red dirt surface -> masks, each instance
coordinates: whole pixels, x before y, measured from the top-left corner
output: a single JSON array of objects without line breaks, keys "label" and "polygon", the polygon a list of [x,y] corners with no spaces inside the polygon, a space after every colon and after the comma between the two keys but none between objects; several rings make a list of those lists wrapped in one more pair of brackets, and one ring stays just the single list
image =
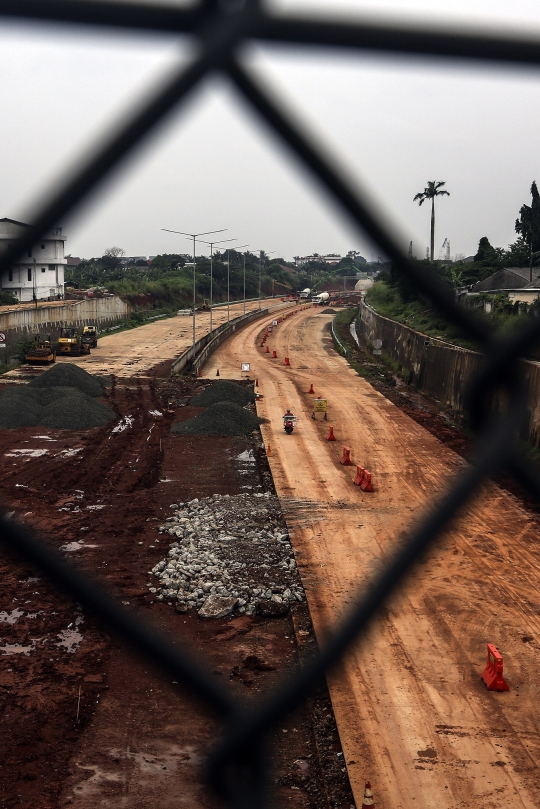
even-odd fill
[{"label": "red dirt surface", "polygon": [[[193,613],[182,616],[148,592],[149,571],[165,554],[169,545],[156,527],[170,513],[169,504],[215,493],[235,495],[246,481],[235,467],[235,457],[246,449],[258,449],[252,438],[198,438],[169,434],[171,422],[192,417],[200,410],[181,405],[200,383],[158,378],[169,370],[165,365],[145,378],[114,380],[105,397],[121,416],[132,416],[132,427],[114,434],[110,426],[82,432],[30,428],[0,432],[0,448],[4,461],[0,482],[2,501],[14,520],[32,527],[76,564],[102,580],[127,609],[134,610],[209,661],[211,670],[242,700],[260,697],[316,646],[305,604],[296,606],[293,615],[272,619],[237,617],[206,622]],[[168,808],[182,801],[191,807],[216,805],[202,786],[201,763],[216,734],[216,726],[193,697],[126,650],[73,601],[59,593],[30,566],[3,552],[0,559],[3,586],[0,616],[0,742],[3,752],[0,768],[0,808],[53,809],[60,807],[125,806],[134,809],[157,805]],[[350,786],[337,754],[341,749],[327,691],[322,686],[302,710],[278,727],[274,740],[276,801],[299,807],[350,807]],[[252,483],[268,487],[269,475],[261,460]]]}]

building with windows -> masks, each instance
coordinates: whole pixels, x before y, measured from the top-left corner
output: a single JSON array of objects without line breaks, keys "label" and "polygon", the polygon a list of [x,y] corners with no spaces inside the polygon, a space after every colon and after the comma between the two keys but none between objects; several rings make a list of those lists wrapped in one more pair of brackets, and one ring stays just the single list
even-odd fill
[{"label": "building with windows", "polygon": [[[64,255],[64,243],[66,238],[62,233],[62,227],[56,227],[50,231],[9,269],[3,273],[1,281],[2,291],[11,293],[21,302],[37,300],[53,300],[62,298],[64,294],[64,269],[66,262]],[[21,237],[29,225],[4,217],[0,222],[0,250],[4,249]]]},{"label": "building with windows", "polygon": [[300,266],[312,262],[324,263],[333,266],[337,265],[342,260],[342,256],[338,254],[333,254],[321,255],[316,253],[308,256],[295,256],[294,258],[296,266]]}]

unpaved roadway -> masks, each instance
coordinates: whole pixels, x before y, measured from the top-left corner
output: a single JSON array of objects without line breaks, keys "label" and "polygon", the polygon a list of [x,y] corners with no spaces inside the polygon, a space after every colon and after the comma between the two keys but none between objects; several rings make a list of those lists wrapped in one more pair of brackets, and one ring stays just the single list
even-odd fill
[{"label": "unpaved roadway", "polygon": [[[539,736],[540,596],[540,555],[537,519],[510,494],[490,483],[428,556],[364,638],[329,677],[330,690],[356,803],[362,805],[364,779],[371,779],[377,809],[500,809],[530,809],[540,806]],[[264,320],[250,325],[222,345],[204,368],[203,375],[239,378],[239,362],[249,362],[263,397],[258,413],[270,420],[262,428],[277,491],[288,523],[317,636],[320,642],[391,554],[397,543],[417,521],[427,503],[444,491],[449,479],[466,469],[466,463],[355,374],[333,348],[328,327],[331,317],[312,309],[292,316],[279,325],[268,342],[278,355],[273,361],[259,345]],[[496,644],[504,656],[509,693],[488,692],[481,681],[488,641]],[[352,458],[373,473],[375,493],[364,493],[352,483],[354,468],[339,464],[343,444],[352,448]],[[313,396],[306,395],[310,385],[329,402],[329,420],[338,441],[326,442],[327,422],[311,420]],[[281,417],[288,406],[301,417],[293,436],[284,434]],[[285,355],[290,358],[291,368],[283,366]]]},{"label": "unpaved roadway", "polygon": [[[99,338],[98,347],[92,350],[90,355],[73,358],[66,356],[58,357],[57,362],[73,362],[91,373],[101,375],[114,375],[118,377],[131,377],[138,374],[144,374],[163,363],[171,363],[192,345],[193,333],[193,319],[189,316],[178,316],[170,318],[159,319],[132,330],[105,335]],[[200,339],[209,331],[210,319],[209,312],[196,312],[196,340]],[[228,320],[227,305],[214,308],[212,316],[214,329]],[[290,303],[284,303],[278,300],[262,300],[261,307],[277,310],[290,307]],[[244,303],[240,302],[230,305],[230,320],[244,314]],[[3,376],[6,382],[24,373],[26,365]],[[249,312],[259,307],[258,301],[246,302],[245,310]]]}]

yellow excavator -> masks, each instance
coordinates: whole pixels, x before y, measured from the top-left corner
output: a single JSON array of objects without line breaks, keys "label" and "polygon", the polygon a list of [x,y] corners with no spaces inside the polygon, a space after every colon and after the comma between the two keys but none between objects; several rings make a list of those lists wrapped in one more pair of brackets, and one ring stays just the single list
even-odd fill
[{"label": "yellow excavator", "polygon": [[77,356],[90,354],[90,345],[81,341],[81,337],[75,327],[64,327],[60,329],[60,335],[57,346],[57,354]]},{"label": "yellow excavator", "polygon": [[272,298],[275,294],[275,286],[281,287],[281,288],[290,290],[289,294],[288,296],[289,300],[297,300],[298,294],[291,285],[278,281],[272,278]]},{"label": "yellow excavator", "polygon": [[205,299],[202,304],[198,307],[197,306],[197,311],[210,311],[210,307],[208,301]]},{"label": "yellow excavator", "polygon": [[54,363],[56,359],[56,353],[53,347],[50,334],[43,336],[38,333],[35,337],[35,345],[27,351],[25,357],[26,362],[31,365],[48,364]]},{"label": "yellow excavator", "polygon": [[87,345],[91,348],[97,348],[98,340],[97,342],[98,332],[97,327],[93,325],[84,325],[81,341],[82,344]]}]

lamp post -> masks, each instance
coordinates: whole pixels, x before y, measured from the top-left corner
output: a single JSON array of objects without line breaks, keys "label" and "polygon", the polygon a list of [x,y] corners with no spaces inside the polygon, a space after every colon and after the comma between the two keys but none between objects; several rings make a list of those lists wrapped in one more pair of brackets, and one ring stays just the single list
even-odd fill
[{"label": "lamp post", "polygon": [[[245,264],[246,254],[244,251],[243,258],[243,313],[245,316],[246,310],[246,268]],[[250,245],[245,245],[248,246]]]},{"label": "lamp post", "polygon": [[260,311],[261,307],[261,288],[262,266],[262,255],[264,252],[267,256],[272,254],[276,251],[267,252],[263,250],[259,250],[259,308]]},{"label": "lamp post", "polygon": [[210,332],[212,331],[213,297],[213,248],[214,244],[220,244],[226,242],[235,241],[238,239],[234,238],[233,239],[229,239],[212,242],[207,242],[203,240],[199,240],[204,243],[210,245],[211,248],[210,275]]},{"label": "lamp post", "polygon": [[[230,268],[229,249],[227,249],[227,265],[228,269],[227,278],[227,305],[228,323],[230,320]],[[239,250],[243,247],[247,247],[249,245],[245,244],[234,248],[235,250]]]},{"label": "lamp post", "polygon": [[196,252],[195,254],[196,246],[196,240],[199,236],[208,235],[225,231],[227,229],[223,229],[207,232],[203,232],[195,234],[165,229],[161,229],[161,230],[186,236],[193,239],[193,346],[196,341]]}]

